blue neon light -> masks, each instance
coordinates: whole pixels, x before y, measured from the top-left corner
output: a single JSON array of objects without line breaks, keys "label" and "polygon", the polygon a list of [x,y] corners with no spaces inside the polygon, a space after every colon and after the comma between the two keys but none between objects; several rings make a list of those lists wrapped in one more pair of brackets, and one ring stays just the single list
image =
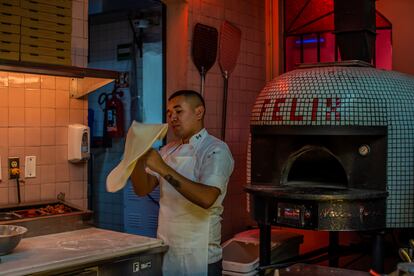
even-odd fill
[{"label": "blue neon light", "polygon": [[[317,39],[315,38],[311,38],[309,39],[305,39],[303,40],[303,44],[310,44],[317,43]],[[302,44],[301,43],[301,40],[297,40],[294,42],[298,45]],[[320,38],[319,41],[321,43],[322,43],[326,40],[324,38]]]}]

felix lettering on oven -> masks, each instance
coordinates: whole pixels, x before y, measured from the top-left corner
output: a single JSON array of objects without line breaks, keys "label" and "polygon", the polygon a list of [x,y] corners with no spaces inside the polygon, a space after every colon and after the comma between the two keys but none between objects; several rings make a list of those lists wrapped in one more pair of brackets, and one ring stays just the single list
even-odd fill
[{"label": "felix lettering on oven", "polygon": [[[341,105],[341,98],[329,98],[323,99],[317,98],[313,98],[311,104],[303,102],[299,102],[304,99],[292,98],[291,99],[285,98],[268,99],[270,98],[264,100],[263,104],[260,111],[260,120],[270,119],[273,121],[316,121],[322,118],[326,121],[332,121],[330,120],[340,121],[341,119],[340,109]],[[310,108],[311,112],[301,112],[299,106],[304,110],[308,111]],[[283,111],[287,110],[287,112]]]}]

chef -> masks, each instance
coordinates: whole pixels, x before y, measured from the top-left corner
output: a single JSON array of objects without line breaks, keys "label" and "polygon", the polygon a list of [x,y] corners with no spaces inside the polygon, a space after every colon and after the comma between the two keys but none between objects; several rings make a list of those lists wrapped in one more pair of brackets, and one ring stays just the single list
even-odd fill
[{"label": "chef", "polygon": [[221,231],[221,215],[223,211],[222,203],[226,193],[228,181],[234,167],[234,163],[230,150],[226,144],[208,133],[204,127],[205,105],[204,100],[200,94],[191,90],[179,90],[171,95],[168,100],[167,111],[167,121],[177,140],[168,144],[158,152],[152,149],[139,159],[131,176],[135,193],[140,196],[150,193],[156,186],[160,184],[160,205],[157,236],[163,240],[170,247],[163,260],[163,275],[201,275],[221,275],[222,266]]}]

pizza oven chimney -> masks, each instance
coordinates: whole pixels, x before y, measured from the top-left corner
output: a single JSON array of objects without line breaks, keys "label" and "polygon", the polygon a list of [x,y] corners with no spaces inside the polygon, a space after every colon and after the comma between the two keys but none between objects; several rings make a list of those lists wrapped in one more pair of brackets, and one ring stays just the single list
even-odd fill
[{"label": "pizza oven chimney", "polygon": [[342,60],[361,60],[370,63],[373,57],[373,51],[375,48],[376,24],[375,17],[375,0],[334,0],[334,19],[336,39]]}]

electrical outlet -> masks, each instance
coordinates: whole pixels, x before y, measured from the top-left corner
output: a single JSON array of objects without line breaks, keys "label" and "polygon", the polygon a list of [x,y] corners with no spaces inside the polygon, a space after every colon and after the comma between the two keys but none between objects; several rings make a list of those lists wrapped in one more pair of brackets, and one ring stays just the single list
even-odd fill
[{"label": "electrical outlet", "polygon": [[18,174],[12,173],[13,169],[20,169],[19,157],[9,157],[8,159],[9,175],[9,179],[14,179],[18,178]]}]

